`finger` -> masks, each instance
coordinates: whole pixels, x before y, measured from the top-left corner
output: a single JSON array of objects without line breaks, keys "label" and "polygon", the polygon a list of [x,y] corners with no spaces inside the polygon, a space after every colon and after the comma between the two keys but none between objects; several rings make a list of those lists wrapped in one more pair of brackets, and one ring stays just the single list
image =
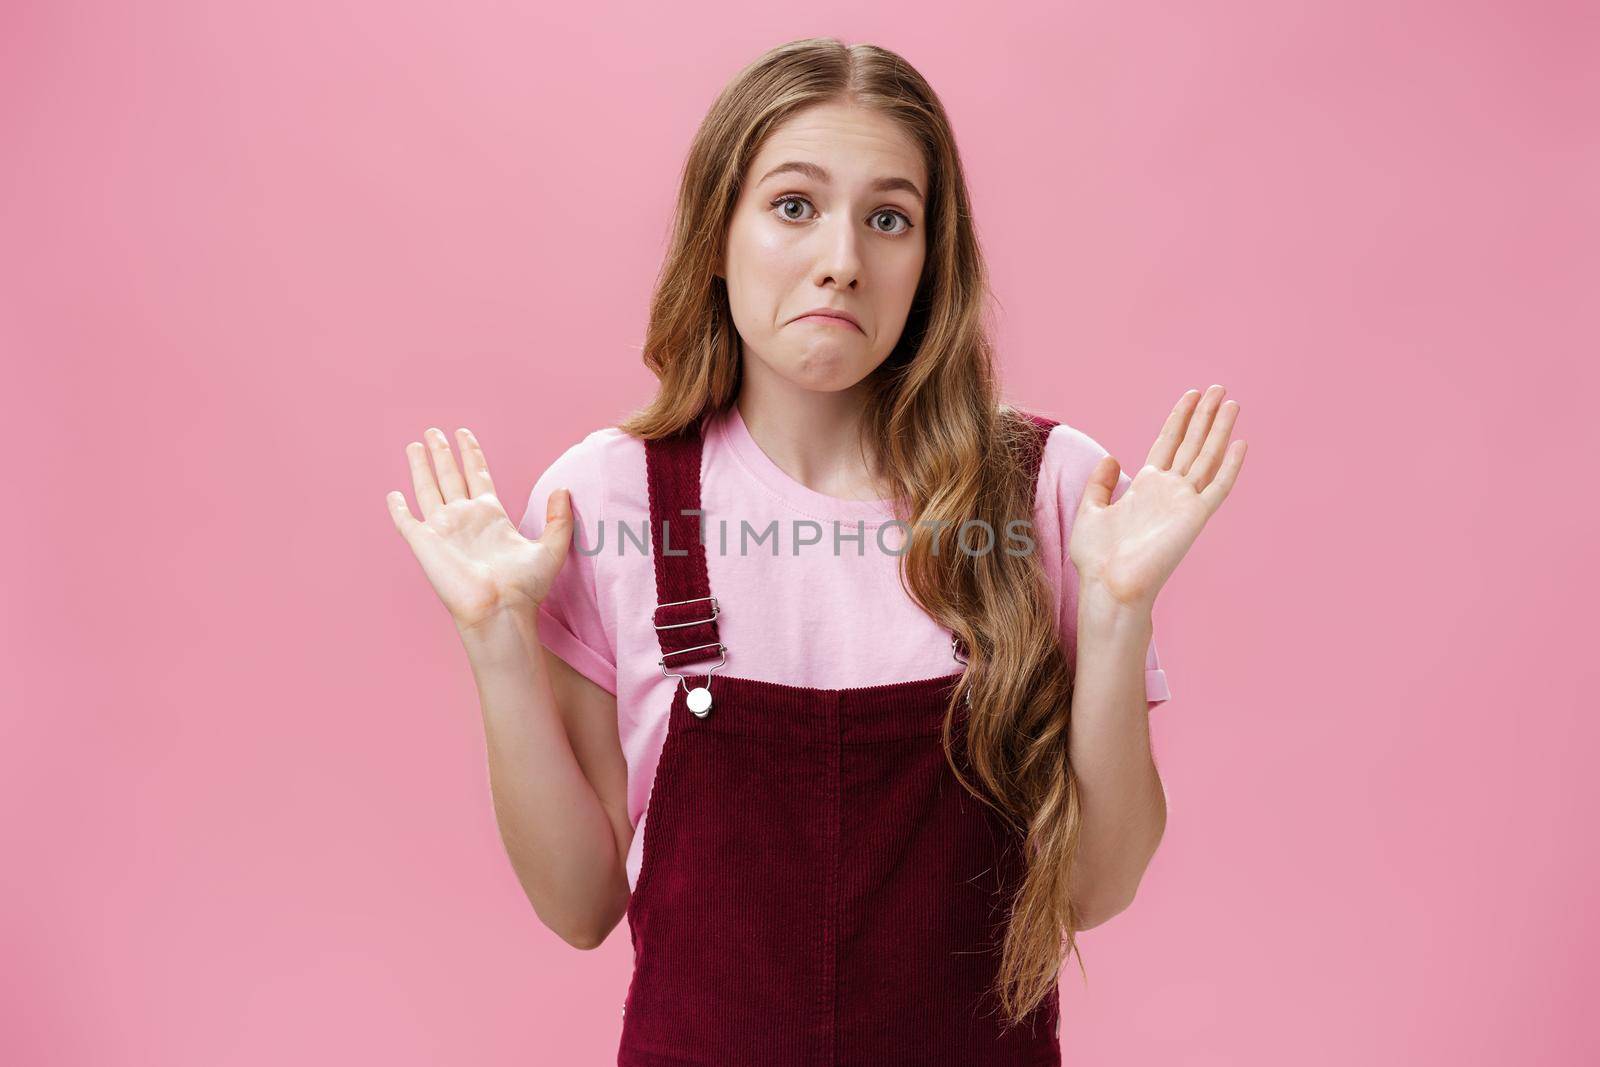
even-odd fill
[{"label": "finger", "polygon": [[570,545],[573,522],[571,509],[570,494],[564,487],[553,490],[547,499],[545,524],[538,540],[540,544],[550,550],[557,562],[557,569],[564,563]]},{"label": "finger", "polygon": [[1171,469],[1176,473],[1186,475],[1210,428],[1225,391],[1221,385],[1212,385],[1201,398],[1190,420],[1182,441],[1175,455]]},{"label": "finger", "polygon": [[398,532],[410,543],[417,528],[421,525],[410,511],[403,493],[395,489],[386,495],[386,501],[390,515]]},{"label": "finger", "polygon": [[1162,429],[1147,455],[1146,464],[1164,470],[1169,468],[1190,416],[1201,395],[1200,390],[1190,389],[1183,394],[1163,425]]},{"label": "finger", "polygon": [[406,446],[406,452],[419,512],[423,521],[429,519],[433,513],[443,506],[443,500],[433,471],[429,463],[425,446],[420,442],[413,441]]},{"label": "finger", "polygon": [[1188,472],[1188,480],[1201,490],[1208,484],[1221,461],[1239,411],[1239,403],[1230,399],[1221,405],[1216,419],[1207,435],[1203,448]]},{"label": "finger", "polygon": [[1108,455],[1101,458],[1091,473],[1083,491],[1079,506],[1080,511],[1102,508],[1108,506],[1119,479],[1120,465],[1114,456]]},{"label": "finger", "polygon": [[479,442],[468,428],[462,427],[457,430],[458,442],[468,490],[473,497],[485,495],[495,495],[493,484],[489,474],[486,457]]},{"label": "finger", "polygon": [[1229,447],[1217,476],[1199,494],[1208,506],[1210,512],[1214,512],[1227,497],[1233,486],[1244,461],[1247,446],[1244,440],[1237,440]]},{"label": "finger", "polygon": [[437,477],[440,490],[446,503],[466,498],[467,494],[465,482],[457,465],[448,440],[443,431],[431,426],[424,435]]}]

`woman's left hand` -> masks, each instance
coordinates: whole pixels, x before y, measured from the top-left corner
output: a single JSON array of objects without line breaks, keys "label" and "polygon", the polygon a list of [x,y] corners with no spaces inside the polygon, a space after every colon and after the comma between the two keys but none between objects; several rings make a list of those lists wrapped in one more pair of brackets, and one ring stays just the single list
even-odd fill
[{"label": "woman's left hand", "polygon": [[1086,584],[1096,585],[1122,606],[1148,611],[1153,607],[1157,594],[1232,489],[1245,456],[1245,441],[1228,442],[1240,405],[1234,400],[1223,403],[1224,387],[1215,384],[1202,395],[1197,389],[1186,392],[1168,417],[1143,466],[1114,504],[1110,499],[1119,479],[1120,465],[1113,456],[1105,456],[1095,468],[1081,498],[1070,537],[1069,555],[1078,571],[1081,591]]}]

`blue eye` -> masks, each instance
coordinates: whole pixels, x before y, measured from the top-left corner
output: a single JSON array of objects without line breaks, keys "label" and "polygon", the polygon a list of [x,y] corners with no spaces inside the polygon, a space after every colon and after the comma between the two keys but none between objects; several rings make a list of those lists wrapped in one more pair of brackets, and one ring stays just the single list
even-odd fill
[{"label": "blue eye", "polygon": [[[772,201],[772,207],[777,210],[780,218],[787,222],[795,222],[810,221],[806,218],[796,218],[784,209],[790,204],[801,204],[815,208],[805,197],[794,194],[788,194]],[[896,209],[885,208],[873,213],[874,219],[884,216],[897,217],[903,221],[903,227],[897,230],[877,230],[887,236],[903,236],[915,227],[908,215]]]}]

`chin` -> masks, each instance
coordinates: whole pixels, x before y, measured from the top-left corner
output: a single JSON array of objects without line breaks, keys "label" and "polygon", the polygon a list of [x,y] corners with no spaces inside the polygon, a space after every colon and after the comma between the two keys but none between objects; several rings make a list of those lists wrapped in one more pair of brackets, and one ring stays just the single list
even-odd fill
[{"label": "chin", "polygon": [[777,369],[781,376],[797,386],[820,392],[842,391],[854,387],[871,372],[875,364],[856,358],[850,358],[843,353],[812,350],[796,357]]}]

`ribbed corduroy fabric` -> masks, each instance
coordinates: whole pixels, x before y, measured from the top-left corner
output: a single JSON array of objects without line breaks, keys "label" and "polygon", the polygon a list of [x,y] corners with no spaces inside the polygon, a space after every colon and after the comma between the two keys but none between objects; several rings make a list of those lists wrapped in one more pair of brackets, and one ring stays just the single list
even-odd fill
[{"label": "ribbed corduroy fabric", "polygon": [[[668,730],[650,795],[641,869],[626,913],[636,959],[625,1007],[618,1067],[882,1067],[893,1064],[1040,1067],[1060,1065],[1058,996],[1054,991],[1019,1026],[1003,1031],[992,991],[1010,895],[1023,875],[1022,842],[989,807],[965,791],[947,766],[941,738],[944,709],[961,673],[866,687],[817,689],[711,673],[712,708],[704,719],[687,710],[686,689],[708,683],[688,665],[721,659],[717,648],[668,657],[668,653],[718,641],[715,621],[658,631],[668,665],[687,680],[674,690]],[[646,445],[658,605],[711,596],[698,514],[701,459],[700,425]],[[709,600],[656,609],[656,625],[708,618]],[[1034,471],[1053,420],[1029,415],[1038,430]],[[964,716],[956,716],[957,756],[963,760]]]}]

